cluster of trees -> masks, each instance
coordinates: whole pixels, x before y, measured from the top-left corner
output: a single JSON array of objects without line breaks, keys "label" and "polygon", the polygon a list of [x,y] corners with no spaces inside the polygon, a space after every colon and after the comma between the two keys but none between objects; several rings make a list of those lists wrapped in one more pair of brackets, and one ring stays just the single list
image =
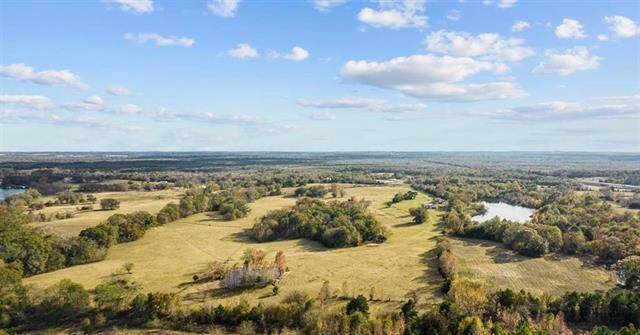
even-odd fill
[{"label": "cluster of trees", "polygon": [[569,235],[565,240],[560,229],[553,226],[530,224],[523,224],[496,217],[479,224],[468,225],[456,233],[460,236],[490,240],[503,243],[513,250],[524,255],[534,257],[539,257],[549,252],[558,252],[563,250],[566,241],[568,249],[574,243],[573,238]]},{"label": "cluster of trees", "polygon": [[592,195],[578,195],[570,193],[566,194],[558,194],[548,199],[547,203],[534,213],[531,220],[532,224],[558,227],[564,234],[572,237],[574,245],[564,250],[575,253],[583,253],[593,255],[603,262],[612,263],[632,255],[640,255],[640,219],[637,213],[626,212],[622,213],[616,212],[609,203],[603,201]]},{"label": "cluster of trees", "polygon": [[414,191],[408,191],[405,193],[399,193],[395,194],[391,201],[387,204],[390,205],[396,203],[398,203],[405,200],[411,200],[415,199],[418,193]]},{"label": "cluster of trees", "polygon": [[293,291],[274,304],[250,306],[246,301],[228,305],[183,306],[176,294],[154,292],[146,293],[125,274],[115,274],[92,290],[87,290],[78,284],[65,279],[42,291],[31,290],[22,284],[19,274],[7,267],[0,267],[0,326],[11,332],[23,332],[52,327],[62,327],[92,332],[115,326],[121,328],[149,325],[155,328],[195,332],[209,331],[213,325],[238,333],[284,334],[289,330],[308,335],[328,335],[357,334],[362,335],[503,334],[572,334],[577,325],[580,333],[589,328],[593,329],[593,334],[609,334],[626,335],[639,334],[635,325],[640,324],[640,293],[628,290],[590,293],[569,293],[557,298],[546,296],[539,297],[523,291],[502,290],[491,292],[478,282],[454,276],[449,291],[442,302],[419,313],[416,300],[411,299],[398,310],[371,315],[368,300],[362,294],[352,298],[335,308],[326,308],[326,304],[341,299],[332,296],[326,282],[315,299],[303,292]]},{"label": "cluster of trees", "polygon": [[100,200],[100,206],[102,210],[114,210],[119,208],[120,206],[120,201],[116,199],[110,198],[104,198]]},{"label": "cluster of trees", "polygon": [[303,197],[303,196],[315,198],[322,198],[330,191],[327,188],[322,185],[315,185],[311,186],[302,186],[295,189],[294,194],[297,197]]},{"label": "cluster of trees", "polygon": [[428,211],[424,206],[420,206],[415,208],[411,208],[409,211],[410,215],[413,216],[413,222],[416,224],[421,224],[425,222],[427,220],[428,216]]},{"label": "cluster of trees", "polygon": [[263,217],[253,227],[251,231],[252,237],[260,242],[291,238],[306,238],[318,241],[330,248],[357,246],[366,242],[372,242],[379,243],[385,241],[387,236],[387,231],[366,209],[369,205],[368,201],[352,198],[343,202],[334,201],[326,202],[303,197],[297,201],[295,207],[272,211]]},{"label": "cluster of trees", "polygon": [[[270,264],[265,261],[266,253],[261,250],[250,248],[245,251],[243,256],[244,262],[242,268],[236,265],[231,268],[226,270],[222,276],[221,287],[233,289],[243,287],[248,287],[265,286],[271,284],[275,284],[278,279],[288,271],[285,254],[281,251],[276,253],[273,263]],[[217,268],[214,273],[218,273]]]}]

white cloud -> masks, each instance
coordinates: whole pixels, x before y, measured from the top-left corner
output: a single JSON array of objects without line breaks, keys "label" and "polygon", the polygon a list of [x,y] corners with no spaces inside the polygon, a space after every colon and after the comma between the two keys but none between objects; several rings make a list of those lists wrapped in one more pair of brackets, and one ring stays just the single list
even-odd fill
[{"label": "white cloud", "polygon": [[518,20],[516,21],[515,21],[511,28],[511,31],[514,32],[520,32],[524,30],[524,29],[528,29],[531,28],[531,24],[530,23],[525,21]]},{"label": "white cloud", "polygon": [[519,106],[507,109],[485,112],[472,112],[472,114],[507,120],[518,121],[552,121],[576,119],[597,118],[608,118],[631,117],[636,118],[640,117],[640,95],[633,95],[631,96],[619,96],[595,98],[583,103],[560,101],[555,101]]},{"label": "white cloud", "polygon": [[604,22],[608,25],[608,29],[613,32],[616,37],[623,38],[628,38],[640,34],[640,27],[637,23],[630,19],[626,17],[622,16],[608,16],[604,18]]},{"label": "white cloud", "polygon": [[607,35],[603,34],[598,34],[597,37],[598,40],[601,41],[608,41],[609,39],[609,37]]},{"label": "white cloud", "polygon": [[344,98],[328,99],[301,99],[297,101],[298,106],[325,109],[362,109],[373,112],[392,113],[397,113],[421,111],[428,107],[424,104],[394,104],[382,99],[374,99],[351,97],[342,97]]},{"label": "white cloud", "polygon": [[241,43],[236,45],[236,48],[229,50],[227,53],[230,57],[242,59],[259,57],[259,52],[250,45],[245,43]]},{"label": "white cloud", "polygon": [[0,76],[18,80],[32,82],[38,84],[51,86],[56,85],[66,85],[78,89],[86,89],[87,85],[81,81],[79,77],[68,70],[46,70],[35,73],[33,68],[24,64],[20,63],[18,64],[13,64],[6,66],[0,66]]},{"label": "white cloud", "polygon": [[270,53],[270,57],[275,58],[281,58],[294,61],[302,61],[307,59],[310,55],[308,51],[303,48],[298,46],[294,46],[291,52],[286,54],[281,54],[277,52],[273,51]]},{"label": "white cloud", "polygon": [[534,68],[533,73],[540,74],[557,74],[564,76],[580,71],[596,69],[599,67],[599,61],[603,59],[590,53],[586,47],[578,46],[560,52],[553,50],[548,50],[546,54],[547,58]]},{"label": "white cloud", "polygon": [[425,9],[425,0],[413,0],[391,1],[387,1],[379,0],[379,9],[374,9],[367,7],[362,9],[358,14],[358,20],[362,22],[377,28],[385,27],[394,29],[412,27],[425,27],[427,22],[426,16],[420,15]]},{"label": "white cloud", "polygon": [[[497,2],[497,7],[502,9],[509,8],[513,7],[518,1],[519,0],[501,0]],[[487,6],[493,5],[495,1],[491,0],[483,0],[482,3],[483,4]]]},{"label": "white cloud", "polygon": [[314,5],[314,8],[320,11],[324,12],[328,11],[333,7],[335,7],[343,4],[348,0],[315,0],[313,1]]},{"label": "white cloud", "polygon": [[148,41],[153,41],[156,45],[161,46],[175,46],[190,47],[195,43],[195,39],[184,37],[166,36],[162,36],[158,34],[152,33],[141,33],[136,35],[131,33],[125,33],[123,37],[127,40],[139,41],[137,42],[141,43],[145,43]]},{"label": "white cloud", "polygon": [[95,105],[103,105],[104,102],[102,98],[96,95],[91,95],[93,96],[88,97],[85,99],[84,100],[85,103]]},{"label": "white cloud", "polygon": [[107,87],[107,92],[112,95],[121,96],[127,96],[132,94],[132,92],[127,88],[123,86],[116,85],[112,85],[112,86]]},{"label": "white cloud", "polygon": [[434,100],[459,102],[519,98],[527,95],[516,85],[509,82],[496,82],[481,84],[453,84],[476,74],[484,72],[499,72],[504,70],[504,65],[462,57],[438,56],[431,54],[395,58],[384,62],[350,61],[344,64],[340,72],[342,78],[348,81],[398,91],[408,96],[429,100]]},{"label": "white cloud", "polygon": [[106,0],[107,3],[113,3],[119,5],[119,8],[123,11],[129,12],[133,12],[137,14],[149,13],[154,11],[154,4],[152,0]]},{"label": "white cloud", "polygon": [[309,118],[313,120],[331,121],[336,119],[336,116],[328,112],[324,111],[317,111],[309,114]]},{"label": "white cloud", "polygon": [[525,40],[516,38],[504,38],[496,33],[484,33],[475,36],[465,32],[460,32],[440,30],[430,34],[426,39],[427,48],[431,51],[457,56],[474,57],[479,57],[486,59],[514,62],[524,59],[534,54],[534,50],[524,45]]},{"label": "white cloud", "polygon": [[517,2],[519,0],[501,0],[498,4],[497,6],[500,8],[510,8],[514,6]]},{"label": "white cloud", "polygon": [[142,108],[134,104],[127,104],[115,108],[115,111],[122,113],[129,114],[136,114],[142,112],[143,110]]},{"label": "white cloud", "polygon": [[461,17],[460,11],[454,9],[450,11],[449,12],[446,17],[450,20],[453,21],[459,21]]},{"label": "white cloud", "polygon": [[558,25],[555,29],[555,34],[558,38],[565,39],[581,39],[586,37],[585,33],[584,33],[582,24],[578,20],[568,19],[564,18],[562,24]]},{"label": "white cloud", "polygon": [[239,0],[214,0],[209,2],[207,6],[210,11],[215,14],[219,16],[228,18],[230,17],[234,17],[236,13],[238,6],[241,1]]},{"label": "white cloud", "polygon": [[41,110],[45,110],[53,108],[54,106],[53,102],[47,97],[39,95],[20,95],[6,94],[2,94],[0,97],[0,104],[18,105],[36,109]]}]

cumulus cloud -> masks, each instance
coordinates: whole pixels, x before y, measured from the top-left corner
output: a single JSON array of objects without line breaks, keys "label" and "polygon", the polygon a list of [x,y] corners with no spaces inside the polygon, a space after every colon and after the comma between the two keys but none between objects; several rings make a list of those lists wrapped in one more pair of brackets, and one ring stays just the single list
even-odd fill
[{"label": "cumulus cloud", "polygon": [[332,121],[336,119],[336,116],[328,112],[324,111],[317,111],[309,114],[309,118],[313,120],[326,121]]},{"label": "cumulus cloud", "polygon": [[504,38],[496,33],[486,33],[474,35],[464,32],[440,30],[430,34],[426,39],[427,50],[447,54],[454,56],[473,57],[478,57],[486,59],[514,62],[522,60],[534,54],[533,49],[524,45],[526,41],[516,38]]},{"label": "cumulus cloud", "polygon": [[82,90],[87,88],[87,86],[79,77],[68,70],[47,70],[35,72],[33,68],[24,64],[21,63],[4,66],[0,66],[0,76],[21,81],[26,81],[38,84],[51,86],[56,85],[63,85]]},{"label": "cumulus cloud", "polygon": [[548,50],[546,53],[546,59],[540,63],[534,68],[533,73],[538,74],[558,74],[562,76],[566,76],[575,72],[580,71],[596,69],[599,67],[599,62],[602,58],[591,54],[587,48],[582,46],[579,46],[562,51]]},{"label": "cumulus cloud", "polygon": [[93,96],[90,96],[85,99],[84,100],[85,103],[95,105],[103,105],[104,102],[102,98],[96,95],[91,95]]},{"label": "cumulus cloud", "polygon": [[227,18],[235,16],[238,6],[241,1],[239,0],[214,0],[209,2],[207,6],[209,10],[216,15]]},{"label": "cumulus cloud", "polygon": [[389,1],[379,0],[379,9],[374,9],[367,7],[362,9],[357,16],[358,20],[371,26],[378,28],[385,27],[395,29],[413,27],[425,27],[427,22],[426,16],[420,15],[425,9],[425,0],[413,0]]},{"label": "cumulus cloud", "polygon": [[582,24],[579,21],[565,18],[563,19],[562,24],[558,25],[555,29],[555,34],[558,38],[565,39],[581,39],[586,37],[586,34],[584,33]]},{"label": "cumulus cloud", "polygon": [[132,12],[138,14],[149,13],[154,11],[154,4],[152,0],[106,0],[107,3],[115,4],[119,6],[120,10],[127,12]]},{"label": "cumulus cloud", "polygon": [[123,86],[115,85],[110,85],[112,86],[107,87],[107,92],[112,95],[119,96],[127,96],[132,94],[132,92],[127,88]]},{"label": "cumulus cloud", "polygon": [[511,28],[511,31],[514,32],[520,32],[524,30],[524,29],[528,29],[531,28],[531,24],[530,23],[525,21],[518,20],[516,21],[515,21]]},{"label": "cumulus cloud", "polygon": [[348,0],[315,0],[313,1],[314,7],[315,9],[321,11],[325,12],[330,10],[332,8],[343,4]]},{"label": "cumulus cloud", "polygon": [[152,33],[139,33],[141,34],[124,33],[124,39],[129,40],[136,41],[140,43],[145,43],[149,41],[153,42],[159,46],[175,46],[190,47],[195,43],[195,39],[184,37],[166,36],[162,36],[158,34]]},{"label": "cumulus cloud", "polygon": [[281,58],[294,61],[302,61],[307,59],[310,55],[308,51],[303,48],[298,46],[294,46],[291,51],[290,53],[282,54],[281,54],[277,52],[271,52],[270,56],[273,58]]},{"label": "cumulus cloud", "polygon": [[598,34],[597,37],[598,40],[601,41],[608,41],[609,39],[609,37],[607,35],[603,34]]},{"label": "cumulus cloud", "polygon": [[459,21],[461,17],[460,11],[454,9],[450,11],[449,11],[446,17],[450,20],[453,21]]},{"label": "cumulus cloud", "polygon": [[230,57],[242,59],[251,58],[255,58],[259,56],[259,52],[250,45],[245,43],[241,43],[236,45],[236,48],[229,50],[227,53]]},{"label": "cumulus cloud", "polygon": [[487,116],[493,118],[516,121],[552,121],[576,119],[599,118],[612,118],[629,117],[636,118],[640,117],[640,95],[632,95],[630,96],[617,96],[596,98],[582,103],[561,101],[555,101],[519,106],[508,109],[499,110],[487,112],[473,112],[472,114]]},{"label": "cumulus cloud", "polygon": [[10,105],[26,107],[41,110],[45,110],[53,108],[54,106],[53,102],[47,97],[39,95],[22,95],[6,94],[2,94],[0,97],[0,104],[6,104]]},{"label": "cumulus cloud", "polygon": [[497,6],[500,8],[510,8],[514,6],[517,2],[519,0],[501,0],[498,4]]},{"label": "cumulus cloud", "polygon": [[322,109],[362,109],[373,112],[392,113],[398,113],[420,111],[426,108],[426,104],[393,104],[386,100],[382,99],[374,99],[351,97],[341,97],[343,98],[329,99],[299,99],[297,102],[298,106]]},{"label": "cumulus cloud", "polygon": [[617,15],[618,16],[608,16],[604,18],[604,22],[608,27],[608,28],[616,37],[621,38],[629,38],[634,36],[640,34],[640,27],[637,23],[630,19],[626,17]]},{"label": "cumulus cloud", "polygon": [[516,85],[509,82],[498,82],[479,84],[464,84],[456,83],[473,75],[484,72],[504,72],[504,65],[463,57],[438,56],[430,54],[395,58],[384,62],[350,61],[344,64],[340,72],[341,77],[347,81],[398,91],[408,96],[429,100],[460,102],[501,99],[519,98],[527,95]]}]

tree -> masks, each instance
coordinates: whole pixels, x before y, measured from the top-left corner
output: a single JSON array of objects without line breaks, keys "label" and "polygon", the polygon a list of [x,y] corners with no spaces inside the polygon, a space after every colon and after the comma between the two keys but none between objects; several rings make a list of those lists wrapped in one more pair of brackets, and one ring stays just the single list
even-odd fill
[{"label": "tree", "polygon": [[90,307],[90,295],[88,291],[84,289],[81,285],[73,282],[68,279],[63,279],[58,283],[46,289],[42,298],[36,307],[38,317],[42,320],[49,321],[67,320],[75,318],[86,312]]},{"label": "tree", "polygon": [[100,205],[102,210],[114,210],[119,208],[120,204],[120,202],[118,200],[110,198],[105,198],[100,201]]},{"label": "tree", "polygon": [[350,300],[346,307],[346,310],[347,314],[351,314],[355,312],[360,312],[364,314],[368,314],[369,308],[367,300],[363,295],[358,295],[357,297]]},{"label": "tree", "polygon": [[420,224],[425,222],[428,216],[428,212],[426,208],[421,206],[420,207],[412,208],[409,211],[410,215],[414,216],[413,222],[417,224]]},{"label": "tree", "polygon": [[619,278],[624,285],[630,288],[640,286],[640,256],[636,255],[632,255],[620,260],[615,264],[613,268],[617,273]]}]

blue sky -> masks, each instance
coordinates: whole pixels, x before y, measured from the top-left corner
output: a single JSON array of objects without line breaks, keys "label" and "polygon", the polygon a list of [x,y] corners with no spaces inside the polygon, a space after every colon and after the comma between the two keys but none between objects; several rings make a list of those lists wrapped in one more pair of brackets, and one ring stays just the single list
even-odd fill
[{"label": "blue sky", "polygon": [[496,150],[640,151],[640,4],[636,1],[439,1],[355,1],[341,0],[285,1],[209,0],[193,1],[130,0],[86,1],[73,2],[9,1],[0,2],[0,151],[205,150],[281,150],[314,151],[370,150]]}]

